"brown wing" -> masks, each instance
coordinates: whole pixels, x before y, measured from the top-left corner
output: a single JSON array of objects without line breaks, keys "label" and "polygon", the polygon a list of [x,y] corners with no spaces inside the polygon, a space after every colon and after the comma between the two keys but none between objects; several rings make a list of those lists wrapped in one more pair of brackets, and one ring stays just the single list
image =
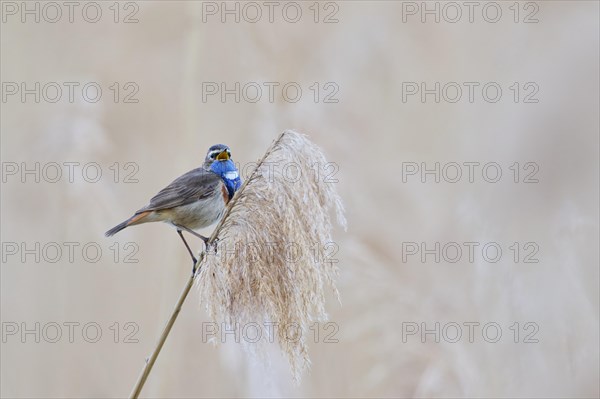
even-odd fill
[{"label": "brown wing", "polygon": [[186,173],[175,180],[153,197],[148,205],[136,212],[136,214],[148,211],[162,210],[189,204],[193,202],[214,195],[217,191],[221,196],[221,178],[216,174],[202,168],[198,168]]}]

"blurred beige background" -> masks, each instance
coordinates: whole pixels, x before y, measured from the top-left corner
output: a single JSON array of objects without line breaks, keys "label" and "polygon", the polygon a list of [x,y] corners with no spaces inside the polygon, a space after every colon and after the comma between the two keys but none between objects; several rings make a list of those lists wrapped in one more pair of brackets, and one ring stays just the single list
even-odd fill
[{"label": "blurred beige background", "polygon": [[[256,16],[248,7],[237,24],[231,15],[220,21],[221,3],[149,1],[118,4],[117,24],[113,2],[99,2],[102,17],[94,24],[81,17],[86,3],[78,3],[71,23],[64,5],[62,19],[52,24],[56,12],[39,3],[40,23],[28,16],[21,22],[21,3],[2,2],[1,51],[2,242],[1,291],[1,397],[127,397],[190,272],[189,258],[174,231],[164,225],[140,225],[107,240],[102,233],[128,216],[176,176],[200,164],[208,146],[221,141],[231,146],[235,160],[243,164],[256,160],[279,132],[291,127],[309,135],[339,167],[337,187],[346,204],[349,229],[336,231],[340,276],[338,282],[342,304],[331,297],[326,305],[339,343],[311,343],[312,369],[296,387],[278,350],[270,348],[271,365],[264,367],[233,343],[214,347],[202,340],[202,323],[209,320],[193,290],[144,388],[143,397],[307,396],[316,397],[591,397],[599,396],[598,115],[598,2],[586,1],[519,2],[517,24],[513,2],[498,2],[503,14],[496,24],[482,18],[483,4],[454,24],[454,11],[439,2],[440,22],[421,22],[421,3],[366,1],[318,3],[318,23],[313,2],[300,2],[301,20],[293,24],[282,17],[283,1],[274,10],[272,24],[261,1],[262,18],[253,24],[244,20]],[[504,172],[499,183],[488,183],[477,173],[473,182],[421,182],[418,175],[402,179],[403,163],[497,162]],[[478,251],[472,263],[464,256],[456,263],[406,255],[402,243],[498,242],[504,253],[497,263],[486,262]],[[465,96],[456,103],[412,96],[403,102],[403,82],[442,82],[480,82],[472,104]],[[279,82],[272,103],[265,92],[258,102],[202,95],[207,83]],[[50,163],[80,162],[70,183],[66,174],[57,182],[9,173],[14,165],[32,168],[38,161],[41,169]],[[52,264],[53,252],[21,259],[10,243],[36,244],[77,243],[72,263],[66,251]],[[58,82],[65,90],[56,104],[47,101],[55,92],[42,93],[38,104],[31,94],[22,101],[12,85]],[[402,335],[411,323],[433,329],[436,323],[463,326],[463,336],[452,344],[449,330],[437,343],[433,335]],[[483,100],[480,86],[495,81],[504,91],[496,104]],[[102,87],[102,98],[93,104],[82,97],[80,88],[91,81]],[[302,88],[302,97],[295,104],[283,98],[280,87],[294,81]],[[96,184],[84,181],[81,166],[96,161],[103,173]],[[81,326],[94,321],[103,331],[97,343],[85,342]],[[494,322],[503,330],[497,343],[482,338],[481,326]],[[103,249],[97,263],[85,261],[80,249],[88,242]],[[536,162],[538,183],[523,184],[526,162]],[[523,263],[528,241],[538,245],[537,263]],[[138,243],[137,263],[124,263],[128,242]],[[523,103],[529,81],[538,86],[537,103]],[[537,343],[525,343],[525,323],[535,323]],[[79,83],[72,103],[63,82]],[[480,323],[471,343],[464,323]],[[53,323],[62,326],[62,338],[52,344]],[[39,344],[34,333],[22,335],[21,327],[34,329],[40,323]],[[125,343],[128,321],[138,343]],[[71,343],[65,323],[79,323]],[[519,184],[513,181],[513,162],[520,162]],[[512,243],[520,243],[519,262],[513,261]],[[136,86],[138,103],[123,102]],[[323,100],[337,86],[336,104]],[[123,183],[126,175],[133,171],[138,183]],[[513,82],[519,82],[519,102],[514,102]],[[532,12],[539,23],[522,23]],[[315,103],[313,83],[321,89]],[[115,103],[115,81],[121,87]],[[128,15],[138,23],[122,23]],[[338,23],[322,23],[327,15]],[[138,169],[125,169],[129,161]]]}]

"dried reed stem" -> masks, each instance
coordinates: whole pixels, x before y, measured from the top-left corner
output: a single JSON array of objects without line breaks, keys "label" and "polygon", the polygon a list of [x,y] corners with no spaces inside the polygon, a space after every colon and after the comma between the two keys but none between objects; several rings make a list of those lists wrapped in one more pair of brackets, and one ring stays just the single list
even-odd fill
[{"label": "dried reed stem", "polygon": [[[199,256],[195,274],[189,278],[169,319],[161,334],[161,335],[151,355],[147,360],[137,381],[130,395],[130,398],[138,398],[165,342],[174,324],[189,293],[195,279],[199,274],[201,268],[201,264],[205,256],[204,250]],[[247,186],[255,177],[258,171],[265,160],[281,140],[286,132],[282,132],[277,139],[273,142],[248,179],[243,184],[227,207],[223,216],[210,237],[208,243],[209,246],[214,243],[220,232],[233,207]]]}]

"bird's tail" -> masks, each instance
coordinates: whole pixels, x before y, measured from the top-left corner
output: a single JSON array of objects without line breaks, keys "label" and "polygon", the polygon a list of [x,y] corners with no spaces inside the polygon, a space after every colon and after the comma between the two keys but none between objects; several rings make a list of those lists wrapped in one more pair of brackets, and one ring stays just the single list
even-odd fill
[{"label": "bird's tail", "polygon": [[106,237],[110,237],[114,235],[125,228],[129,226],[145,222],[141,219],[143,219],[151,213],[151,211],[147,211],[145,212],[137,213],[125,221],[119,224],[106,232],[105,235]]},{"label": "bird's tail", "polygon": [[110,237],[127,227],[130,220],[131,219],[129,219],[125,221],[112,228],[105,233],[106,238],[107,237]]}]

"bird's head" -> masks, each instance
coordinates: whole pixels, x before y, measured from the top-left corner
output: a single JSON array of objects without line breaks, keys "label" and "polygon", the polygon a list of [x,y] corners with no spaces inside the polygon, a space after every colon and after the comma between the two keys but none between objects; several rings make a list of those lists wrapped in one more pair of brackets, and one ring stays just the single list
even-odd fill
[{"label": "bird's head", "polygon": [[231,160],[231,151],[229,147],[223,144],[218,144],[211,146],[208,150],[204,163],[204,168],[210,169],[212,164],[216,162],[225,162]]}]

